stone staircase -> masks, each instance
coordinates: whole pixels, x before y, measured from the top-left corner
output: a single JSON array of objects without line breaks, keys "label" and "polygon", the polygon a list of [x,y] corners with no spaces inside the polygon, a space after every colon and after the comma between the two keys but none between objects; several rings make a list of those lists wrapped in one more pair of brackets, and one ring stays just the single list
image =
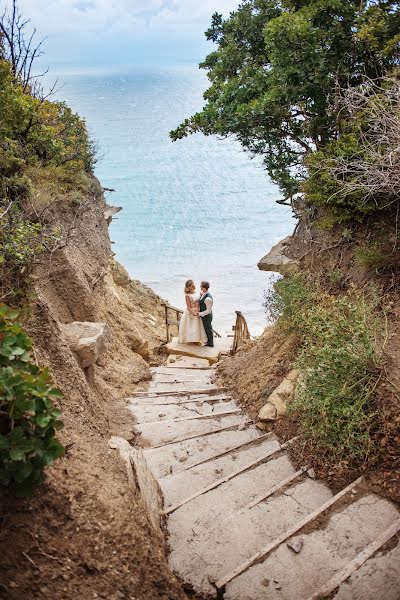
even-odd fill
[{"label": "stone staircase", "polygon": [[315,480],[313,472],[306,467],[296,470],[287,453],[289,442],[282,445],[275,435],[260,432],[226,392],[213,382],[215,371],[205,360],[172,358],[168,365],[154,369],[148,392],[139,392],[129,400],[147,463],[162,490],[169,537],[170,566],[186,584],[203,596],[228,600],[310,600],[327,597],[333,591],[339,589],[335,598],[342,600],[400,600],[400,547],[397,536],[400,530],[400,513],[392,503],[363,490],[362,478],[335,495],[324,483]]}]

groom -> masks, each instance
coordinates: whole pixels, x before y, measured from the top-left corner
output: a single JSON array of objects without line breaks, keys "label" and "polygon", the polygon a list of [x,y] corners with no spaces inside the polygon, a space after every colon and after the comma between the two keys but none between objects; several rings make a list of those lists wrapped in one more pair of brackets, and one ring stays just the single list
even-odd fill
[{"label": "groom", "polygon": [[212,321],[213,315],[212,316],[213,299],[209,291],[210,284],[206,281],[202,281],[200,285],[201,293],[199,304],[199,315],[202,319],[202,320],[207,337],[207,342],[206,346],[210,347],[214,347],[214,341],[212,325]]}]

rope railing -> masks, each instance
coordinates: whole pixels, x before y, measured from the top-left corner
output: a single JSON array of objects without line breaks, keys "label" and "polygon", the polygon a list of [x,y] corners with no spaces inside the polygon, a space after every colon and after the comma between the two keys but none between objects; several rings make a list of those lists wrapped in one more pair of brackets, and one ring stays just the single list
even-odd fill
[{"label": "rope railing", "polygon": [[246,320],[240,311],[236,311],[236,322],[233,327],[234,333],[234,339],[231,351],[231,355],[235,353],[243,340],[250,340],[250,335]]},{"label": "rope railing", "polygon": [[[165,310],[165,315],[166,333],[167,343],[171,342],[172,335],[169,327],[176,327],[179,331],[179,326],[180,320],[183,314],[183,310],[182,310],[171,305],[164,301],[163,305]],[[215,337],[220,338],[222,337],[217,331],[213,330]]]}]

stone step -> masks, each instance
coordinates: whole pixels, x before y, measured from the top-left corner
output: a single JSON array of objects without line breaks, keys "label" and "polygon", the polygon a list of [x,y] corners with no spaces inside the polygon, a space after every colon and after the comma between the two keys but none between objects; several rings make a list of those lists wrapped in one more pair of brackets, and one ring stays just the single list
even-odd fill
[{"label": "stone step", "polygon": [[182,369],[177,369],[161,367],[156,368],[151,370],[153,380],[163,380],[168,381],[175,380],[180,381],[197,380],[210,379],[211,377],[215,377],[215,370],[211,369],[203,370],[188,369],[180,368]]},{"label": "stone step", "polygon": [[181,392],[195,390],[212,390],[221,389],[218,385],[213,383],[209,380],[192,380],[194,381],[179,382],[173,381],[167,382],[155,381],[150,383],[148,390],[150,392],[157,392],[161,391],[166,392]]},{"label": "stone step", "polygon": [[212,413],[218,413],[238,409],[237,405],[233,400],[227,401],[222,401],[211,403],[202,402],[190,402],[175,404],[167,404],[163,406],[150,404],[141,405],[135,404],[129,407],[139,423],[161,421],[198,415],[204,415]]},{"label": "stone step", "polygon": [[[208,375],[201,378],[197,378],[189,377],[186,378],[173,376],[174,377],[169,377],[163,374],[159,375],[155,375],[153,378],[152,384],[163,385],[167,386],[172,384],[189,385],[196,384],[197,387],[207,386],[211,384],[215,384]],[[154,385],[150,385],[149,388],[150,389],[156,386]]]},{"label": "stone step", "polygon": [[170,514],[168,518],[168,527],[171,544],[175,547],[193,543],[193,538],[199,538],[224,522],[229,529],[231,519],[236,519],[238,512],[245,509],[253,502],[288,478],[293,476],[296,472],[287,454],[283,453],[270,458],[270,460],[260,464],[253,469],[241,473],[227,482],[199,496]]},{"label": "stone step", "polygon": [[391,550],[380,550],[345,581],[341,584],[334,600],[399,600],[400,596],[400,542],[398,542]]},{"label": "stone step", "polygon": [[204,461],[221,452],[225,452],[240,443],[248,443],[260,437],[260,431],[252,425],[243,429],[234,429],[222,431],[204,436],[200,436],[186,441],[174,443],[160,448],[148,448],[144,450],[146,460],[156,478],[164,477],[173,473],[181,471],[199,461],[199,456]]},{"label": "stone step", "polygon": [[175,337],[170,343],[166,344],[165,348],[168,354],[170,354],[195,358],[206,359],[211,364],[217,363],[222,353],[227,355],[230,351],[232,346],[232,338],[217,338],[214,340],[215,346],[212,348],[205,346],[200,346],[193,344],[180,344]]},{"label": "stone step", "polygon": [[150,370],[153,375],[162,375],[166,377],[175,377],[183,379],[190,378],[215,377],[216,373],[215,369],[211,367],[201,369],[187,368],[181,367],[177,368],[171,367],[164,366],[160,367],[152,368]]},{"label": "stone step", "polygon": [[168,476],[159,480],[160,485],[164,496],[164,507],[166,509],[208,486],[214,482],[240,469],[253,461],[263,457],[267,452],[280,449],[280,444],[275,436],[270,436],[249,446],[245,446],[238,450],[234,450],[220,457],[193,467],[188,470]]},{"label": "stone step", "polygon": [[175,369],[179,368],[190,369],[199,369],[197,370],[206,369],[215,369],[215,365],[211,365],[207,359],[174,355],[169,355],[167,360],[166,367],[168,368],[170,367]]},{"label": "stone step", "polygon": [[223,427],[240,426],[245,427],[248,420],[243,414],[236,414],[234,415],[222,416],[198,420],[194,420],[171,423],[160,422],[156,423],[144,423],[139,426],[135,426],[135,429],[141,437],[141,443],[146,446],[153,446],[181,440],[179,438],[195,435],[199,435],[216,430]]},{"label": "stone step", "polygon": [[[291,541],[302,539],[303,543],[302,549],[298,554],[288,547],[287,543],[282,543],[261,562],[254,565],[226,585],[224,596],[224,600],[234,600],[250,597],[254,600],[292,600],[307,600],[325,581],[342,568],[398,517],[398,511],[391,503],[373,494],[367,494],[349,504],[331,508],[325,518],[325,522],[309,533],[299,532]],[[374,596],[383,600],[384,596]]]},{"label": "stone step", "polygon": [[224,394],[208,395],[210,394],[193,394],[195,395],[167,396],[138,396],[134,398],[129,398],[127,399],[130,403],[132,407],[137,406],[151,406],[174,405],[179,405],[196,403],[199,406],[205,403],[211,406],[215,403],[232,401],[232,397]]},{"label": "stone step", "polygon": [[221,394],[226,391],[223,389],[225,388],[213,387],[206,385],[199,389],[186,388],[182,390],[178,389],[176,390],[166,389],[162,389],[142,391],[133,392],[130,398],[145,397],[150,397],[155,398],[163,396],[174,396],[172,395],[181,396],[195,396],[208,394],[213,395]]},{"label": "stone step", "polygon": [[[197,592],[205,594],[216,591],[210,581],[214,582],[249,558],[262,547],[326,501],[332,496],[330,490],[323,485],[308,478],[292,486],[284,492],[261,503],[246,511],[237,514],[237,518],[231,518],[228,523],[223,521],[215,527],[183,543],[172,551],[170,561],[172,568],[185,580],[189,579]],[[235,600],[244,596],[236,595]]]}]

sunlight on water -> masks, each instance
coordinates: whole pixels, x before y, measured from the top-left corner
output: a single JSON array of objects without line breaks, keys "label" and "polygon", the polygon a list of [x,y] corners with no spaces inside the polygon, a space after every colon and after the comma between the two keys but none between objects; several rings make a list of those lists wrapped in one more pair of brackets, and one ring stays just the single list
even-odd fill
[{"label": "sunlight on water", "polygon": [[207,84],[204,74],[194,66],[163,69],[139,69],[125,75],[120,74],[68,76],[61,94],[71,106],[86,118],[90,129],[102,148],[103,159],[96,168],[96,173],[103,185],[117,190],[107,198],[111,204],[124,207],[109,228],[117,257],[127,268],[132,278],[141,280],[175,305],[184,306],[183,285],[187,278],[210,280],[215,303],[215,328],[223,333],[230,331],[236,310],[241,310],[247,318],[251,334],[260,334],[266,322],[262,305],[264,290],[269,284],[269,274],[258,271],[257,262],[275,243],[290,233],[294,226],[289,210],[275,203],[280,193],[269,181],[259,162],[250,158],[235,141],[210,138],[198,135],[172,144],[168,136],[169,130],[202,106],[202,93]]}]

